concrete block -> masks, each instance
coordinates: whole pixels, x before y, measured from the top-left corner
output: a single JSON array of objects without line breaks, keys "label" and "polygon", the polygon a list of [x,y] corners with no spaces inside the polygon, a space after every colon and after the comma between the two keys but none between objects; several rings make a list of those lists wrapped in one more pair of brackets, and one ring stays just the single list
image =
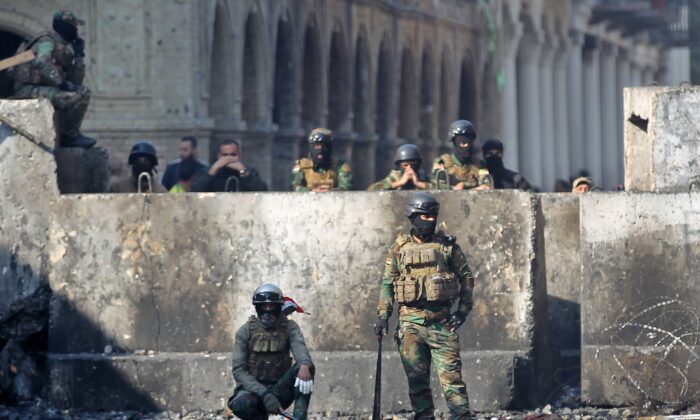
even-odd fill
[{"label": "concrete block", "polygon": [[582,299],[582,397],[585,403],[595,405],[627,405],[650,401],[671,404],[697,402],[700,395],[700,347],[698,341],[700,326],[698,315],[700,308],[700,291],[697,280],[700,273],[700,194],[642,194],[617,193],[613,194],[585,194],[581,199]]},{"label": "concrete block", "polygon": [[625,184],[627,191],[670,192],[688,192],[690,184],[700,182],[700,168],[697,157],[700,153],[700,133],[694,117],[700,110],[700,88],[645,87],[624,89]]},{"label": "concrete block", "polygon": [[[53,354],[49,356],[49,369],[52,380],[49,392],[52,402],[62,408],[93,410],[131,410],[154,411],[167,409],[171,411],[215,410],[222,409],[233,392],[234,385],[231,373],[231,358],[229,353],[160,353],[152,356],[81,354],[73,355]],[[311,407],[312,413],[333,411],[350,414],[368,413],[372,412],[376,353],[365,351],[348,351],[326,352],[314,352],[317,373]],[[508,403],[497,398],[512,395],[516,383],[513,378],[521,355],[514,352],[462,352],[463,371],[473,409],[480,411],[493,411]],[[388,350],[383,354],[382,391],[382,412],[393,413],[411,410],[406,379],[398,354],[393,345],[387,345]],[[433,373],[431,383],[437,409],[448,412],[437,376]]]},{"label": "concrete block", "polygon": [[73,148],[57,148],[54,153],[56,158],[58,185],[59,189],[62,194],[90,193],[104,193],[108,191],[110,176],[108,164],[109,155],[106,149],[99,147],[94,147],[89,149]]},{"label": "concrete block", "polygon": [[[46,250],[48,223],[51,203],[58,195],[56,180],[56,166],[52,155],[4,125],[0,125],[0,198],[0,314],[8,309],[14,301],[33,294],[39,286],[47,283],[47,259]],[[0,114],[11,121],[13,125],[28,132],[50,147],[55,145],[55,136],[52,107],[47,100],[0,100]]]},{"label": "concrete block", "polygon": [[[150,349],[165,353],[230,352],[235,331],[250,316],[252,290],[264,280],[277,283],[313,315],[297,317],[313,352],[373,351],[376,345],[372,331],[384,258],[397,233],[408,230],[408,223],[402,213],[407,194],[354,192],[325,194],[215,194],[63,196],[57,201],[50,231],[51,285],[55,292],[51,310],[50,353],[57,354],[101,353],[106,345],[115,345],[127,350]],[[457,235],[476,276],[475,309],[460,333],[463,352],[507,352],[520,354],[518,365],[498,382],[516,375],[523,384],[523,395],[502,387],[491,387],[491,394],[483,394],[483,400],[502,408],[537,399],[538,378],[549,373],[543,368],[546,343],[546,291],[535,262],[535,201],[531,194],[517,192],[469,193],[448,192],[438,194],[442,204],[441,218],[450,233]],[[346,379],[331,371],[337,388]],[[73,214],[71,219],[57,217],[63,214]]]}]

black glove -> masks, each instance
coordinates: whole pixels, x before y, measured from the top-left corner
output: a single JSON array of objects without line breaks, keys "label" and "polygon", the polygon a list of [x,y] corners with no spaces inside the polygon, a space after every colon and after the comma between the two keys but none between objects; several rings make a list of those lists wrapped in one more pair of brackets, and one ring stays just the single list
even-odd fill
[{"label": "black glove", "polygon": [[465,312],[457,311],[451,315],[447,323],[447,327],[451,330],[449,331],[454,331],[458,329],[465,322],[467,315]]},{"label": "black glove", "polygon": [[379,317],[374,325],[374,330],[375,334],[377,337],[381,337],[387,334],[388,328],[388,319],[383,318]]},{"label": "black glove", "polygon": [[68,81],[63,80],[59,86],[60,89],[66,91],[75,92],[78,90],[79,86],[69,81]]},{"label": "black glove", "polygon": [[81,38],[76,38],[71,44],[72,47],[75,53],[75,57],[85,57],[85,43],[83,39]]},{"label": "black glove", "polygon": [[275,414],[279,414],[282,408],[280,402],[274,394],[268,392],[263,395],[263,401],[265,408],[268,413]]}]

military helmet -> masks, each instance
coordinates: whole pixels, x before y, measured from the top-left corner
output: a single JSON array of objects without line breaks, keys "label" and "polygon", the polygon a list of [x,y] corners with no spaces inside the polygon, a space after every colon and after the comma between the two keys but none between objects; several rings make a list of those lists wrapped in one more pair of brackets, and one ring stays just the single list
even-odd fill
[{"label": "military helmet", "polygon": [[278,303],[280,304],[284,302],[284,298],[283,293],[280,288],[275,285],[268,283],[264,283],[256,288],[254,292],[252,301],[253,305],[261,304],[266,303]]},{"label": "military helmet", "polygon": [[440,207],[439,203],[433,195],[426,192],[417,192],[410,197],[406,204],[405,211],[405,215],[410,218],[415,214],[427,214],[437,216]]},{"label": "military helmet", "polygon": [[399,162],[404,161],[415,161],[422,162],[422,157],[419,148],[414,144],[403,144],[397,148],[394,159],[394,163],[398,165]]},{"label": "military helmet", "polygon": [[148,158],[151,162],[153,166],[158,166],[158,160],[155,147],[150,141],[143,140],[134,144],[130,152],[128,159],[128,163],[132,165],[137,157],[144,157]]},{"label": "military helmet", "polygon": [[85,21],[77,18],[73,12],[66,10],[60,10],[54,13],[53,20],[56,21],[62,21],[73,25],[74,26],[84,25]]},{"label": "military helmet", "polygon": [[308,142],[312,144],[333,144],[333,135],[332,131],[325,128],[314,128],[310,133],[308,137]]},{"label": "military helmet", "polygon": [[454,143],[456,136],[464,136],[468,139],[472,141],[476,140],[476,132],[474,126],[470,121],[464,120],[457,120],[451,124],[448,133],[448,141]]}]

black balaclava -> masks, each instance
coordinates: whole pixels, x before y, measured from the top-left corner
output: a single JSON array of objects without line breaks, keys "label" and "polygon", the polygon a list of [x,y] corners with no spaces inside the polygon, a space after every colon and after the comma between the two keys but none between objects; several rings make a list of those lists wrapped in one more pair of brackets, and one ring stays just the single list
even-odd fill
[{"label": "black balaclava", "polygon": [[320,150],[315,150],[312,145],[309,152],[311,160],[314,162],[314,166],[325,169],[329,168],[331,165],[332,145],[323,143]]},{"label": "black balaclava", "polygon": [[458,136],[453,139],[454,149],[454,154],[462,164],[466,164],[470,163],[472,158],[473,144],[473,140],[469,140],[469,147],[464,147],[464,148],[460,146],[460,136]]},{"label": "black balaclava", "polygon": [[430,221],[420,219],[420,214],[414,214],[410,220],[413,226],[412,234],[416,236],[422,240],[430,240],[434,235],[437,224],[437,216],[435,221]]},{"label": "black balaclava", "polygon": [[499,156],[494,154],[490,156],[485,159],[486,165],[489,172],[493,174],[500,173],[503,171],[504,167],[503,159]]},{"label": "black balaclava", "polygon": [[145,172],[150,174],[148,175],[153,175],[153,170],[154,168],[152,163],[148,160],[140,159],[136,159],[132,165],[132,173],[133,177],[138,179],[139,175]]},{"label": "black balaclava", "polygon": [[78,28],[74,25],[65,21],[62,19],[53,19],[53,27],[54,31],[60,35],[66,42],[71,43],[78,38]]},{"label": "black balaclava", "polygon": [[258,319],[264,328],[269,329],[275,328],[278,325],[281,318],[281,314],[282,304],[274,304],[274,309],[267,311],[263,309],[263,304],[254,305],[255,307]]}]

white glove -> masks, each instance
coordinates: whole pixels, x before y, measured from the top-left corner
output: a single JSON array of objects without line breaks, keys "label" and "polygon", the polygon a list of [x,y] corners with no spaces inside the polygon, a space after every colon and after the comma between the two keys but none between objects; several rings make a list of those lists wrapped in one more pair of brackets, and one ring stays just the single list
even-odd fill
[{"label": "white glove", "polygon": [[295,387],[299,387],[299,392],[303,394],[310,394],[313,392],[314,384],[313,380],[310,380],[306,381],[302,380],[297,377],[295,383]]}]

